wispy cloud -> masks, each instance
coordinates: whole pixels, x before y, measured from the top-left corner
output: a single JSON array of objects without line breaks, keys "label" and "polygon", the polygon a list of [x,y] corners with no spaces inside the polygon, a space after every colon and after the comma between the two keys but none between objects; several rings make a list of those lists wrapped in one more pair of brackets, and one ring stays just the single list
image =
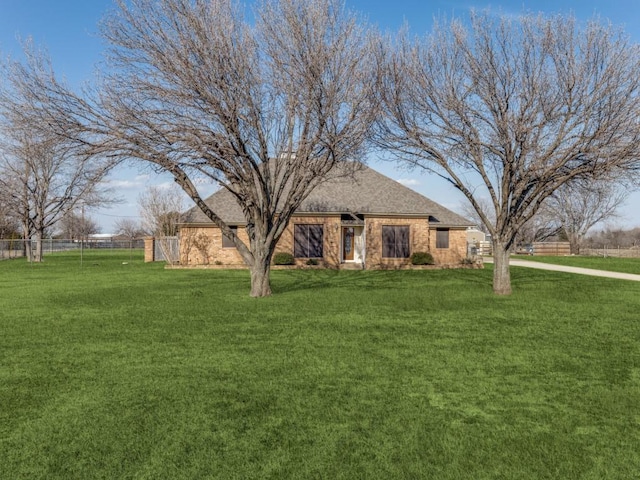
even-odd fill
[{"label": "wispy cloud", "polygon": [[130,179],[109,179],[105,181],[108,187],[117,189],[128,190],[138,189],[144,186],[149,178],[149,175],[138,175]]},{"label": "wispy cloud", "polygon": [[542,9],[526,8],[523,3],[519,8],[512,5],[497,4],[499,5],[489,3],[485,4],[477,3],[473,4],[468,2],[465,6],[467,12],[474,11],[477,13],[487,13],[491,16],[496,17],[501,17],[513,20],[520,20],[522,16],[531,13],[536,13]]},{"label": "wispy cloud", "polygon": [[420,181],[414,178],[400,178],[402,179],[397,179],[396,181],[401,184],[408,187],[412,187],[421,185]]},{"label": "wispy cloud", "polygon": [[139,187],[143,184],[134,180],[113,179],[106,182],[109,187],[120,189],[134,189]]},{"label": "wispy cloud", "polygon": [[166,181],[168,182],[164,182],[156,184],[155,187],[161,190],[168,190],[177,186],[177,185],[175,182],[171,181]]}]

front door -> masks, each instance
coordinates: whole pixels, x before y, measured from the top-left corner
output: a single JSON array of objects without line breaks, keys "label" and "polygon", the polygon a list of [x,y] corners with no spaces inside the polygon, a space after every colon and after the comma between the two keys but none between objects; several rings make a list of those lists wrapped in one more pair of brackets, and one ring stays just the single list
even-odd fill
[{"label": "front door", "polygon": [[354,227],[343,227],[343,261],[354,261]]}]

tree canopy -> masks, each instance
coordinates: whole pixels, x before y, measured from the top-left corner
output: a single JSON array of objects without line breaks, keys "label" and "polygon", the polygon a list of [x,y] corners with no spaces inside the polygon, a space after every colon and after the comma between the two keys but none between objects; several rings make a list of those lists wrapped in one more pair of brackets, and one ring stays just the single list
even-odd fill
[{"label": "tree canopy", "polygon": [[[337,164],[350,160],[360,160],[374,114],[374,70],[367,31],[339,0],[265,0],[258,3],[251,23],[237,3],[230,0],[117,0],[118,10],[104,19],[101,30],[110,47],[100,86],[80,96],[63,88],[35,62],[23,69],[24,83],[38,98],[28,106],[38,109],[45,124],[74,140],[88,154],[145,162],[173,175],[176,182],[226,236],[232,239],[251,271],[253,297],[270,295],[269,266],[273,250],[294,211],[317,184],[329,176]],[[200,197],[194,178],[205,176],[232,193],[245,213],[249,242],[246,246]]]},{"label": "tree canopy", "polygon": [[[466,196],[492,236],[494,256],[494,291],[503,295],[511,292],[508,260],[519,230],[534,216],[546,199],[563,184],[578,179],[595,179],[609,175],[613,169],[636,169],[640,145],[640,101],[640,50],[621,31],[593,21],[582,27],[570,16],[523,15],[517,18],[486,12],[472,15],[468,26],[458,20],[437,23],[427,37],[412,38],[404,31],[396,41],[382,42],[378,50],[380,89],[380,103],[384,110],[378,125],[378,144],[395,152],[400,162],[432,171],[444,178]],[[480,199],[489,199],[490,212],[485,209]]]}]

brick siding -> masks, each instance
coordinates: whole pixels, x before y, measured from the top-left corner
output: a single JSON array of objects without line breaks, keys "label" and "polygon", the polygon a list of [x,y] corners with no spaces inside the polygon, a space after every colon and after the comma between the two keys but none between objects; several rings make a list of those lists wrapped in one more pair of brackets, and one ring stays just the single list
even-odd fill
[{"label": "brick siding", "polygon": [[[466,257],[467,248],[466,229],[462,228],[458,229],[451,228],[449,232],[449,249],[436,248],[436,229],[430,226],[426,218],[406,218],[365,216],[364,234],[365,238],[365,259],[366,267],[371,269],[394,268],[410,265],[410,258],[382,258],[382,227],[387,225],[400,226],[409,226],[410,252],[430,252],[433,256],[436,264],[457,265]],[[180,264],[185,265],[219,265],[240,266],[244,265],[244,261],[235,248],[222,248],[222,232],[218,227],[200,226],[182,226],[180,233]],[[323,224],[323,254],[322,265],[331,268],[341,268],[341,245],[342,225],[340,215],[293,216],[274,251],[294,254],[294,229],[296,224]],[[248,237],[244,227],[238,227],[239,238],[248,245]],[[304,265],[308,259],[295,259],[297,265]]]},{"label": "brick siding", "polygon": [[[222,233],[220,229],[216,227],[193,227],[187,226],[180,229],[180,263],[183,265],[211,265],[215,264],[234,265],[244,265],[245,263],[236,248],[222,248]],[[237,232],[240,239],[248,246],[249,242],[245,227],[238,227]]]},{"label": "brick siding", "polygon": [[431,227],[430,231],[429,250],[433,257],[436,264],[445,265],[451,265],[460,264],[467,255],[467,239],[466,228],[449,228],[449,248],[436,248],[436,228]]},{"label": "brick siding", "polygon": [[409,226],[409,254],[416,252],[424,252],[429,251],[429,226],[427,218],[400,218],[378,217],[365,217],[366,253],[366,264],[368,268],[393,268],[411,264],[410,258],[384,258],[382,250],[382,226]]},{"label": "brick siding", "polygon": [[155,241],[154,237],[144,237],[144,262],[155,262]]}]

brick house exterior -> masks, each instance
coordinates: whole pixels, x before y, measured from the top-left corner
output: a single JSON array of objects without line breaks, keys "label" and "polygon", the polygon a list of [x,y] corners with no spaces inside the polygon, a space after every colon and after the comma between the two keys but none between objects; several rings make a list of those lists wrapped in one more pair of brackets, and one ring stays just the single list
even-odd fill
[{"label": "brick house exterior", "polygon": [[[275,251],[292,253],[298,265],[305,265],[310,258],[316,259],[319,264],[331,268],[397,268],[410,264],[410,255],[415,252],[430,252],[438,265],[459,265],[467,255],[466,230],[472,223],[429,199],[364,165],[351,175],[326,181],[313,191],[294,215],[279,241]],[[186,266],[216,265],[240,267],[245,264],[236,249],[208,219],[196,207],[185,213],[185,221],[180,226],[180,264]],[[229,225],[236,229],[240,239],[247,244],[246,224],[239,206],[227,191],[221,189],[206,200],[207,204]]]}]

